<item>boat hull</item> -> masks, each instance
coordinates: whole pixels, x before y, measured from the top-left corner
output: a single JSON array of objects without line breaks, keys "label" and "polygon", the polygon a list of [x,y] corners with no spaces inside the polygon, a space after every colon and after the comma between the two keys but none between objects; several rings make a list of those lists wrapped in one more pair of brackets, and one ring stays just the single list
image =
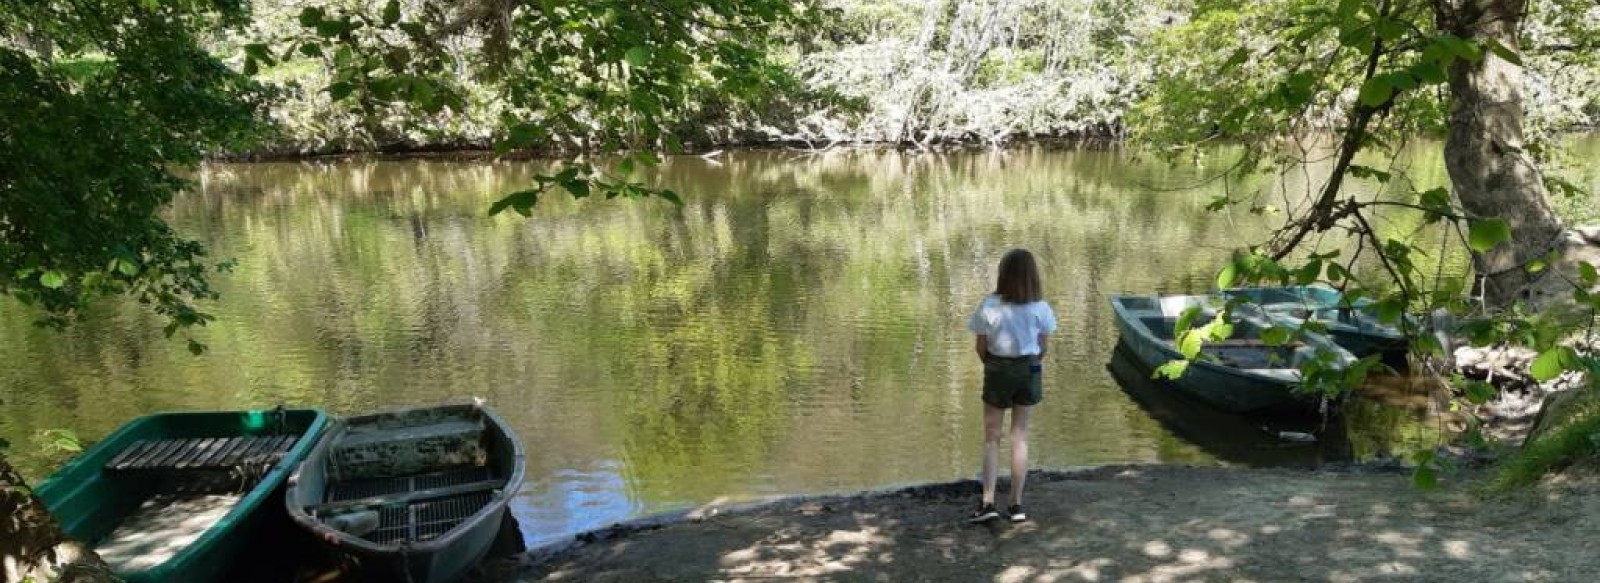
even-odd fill
[{"label": "boat hull", "polygon": [[[1329,462],[1342,462],[1353,460],[1353,452],[1340,420],[1326,418],[1308,411],[1304,414],[1260,416],[1228,412],[1203,402],[1165,380],[1152,378],[1152,372],[1125,343],[1119,341],[1105,367],[1126,395],[1148,415],[1174,436],[1225,462],[1256,467],[1315,466]],[[1299,443],[1289,448],[1279,435],[1283,431],[1311,434],[1316,438],[1315,443]]]},{"label": "boat hull", "polygon": [[[105,538],[128,515],[162,485],[158,481],[172,477],[160,472],[113,472],[104,466],[140,440],[264,435],[277,429],[272,412],[262,411],[168,413],[149,415],[127,423],[40,483],[34,490],[67,534],[78,540],[94,542]],[[312,448],[327,425],[327,415],[317,410],[284,410],[283,426],[300,437],[218,521],[208,527],[195,541],[160,564],[136,570],[118,570],[118,576],[131,583],[202,583],[215,580],[227,570],[279,507],[275,504],[291,471]]]},{"label": "boat hull", "polygon": [[[1173,381],[1174,386],[1210,405],[1225,411],[1240,413],[1280,410],[1302,410],[1315,407],[1318,402],[1314,398],[1297,394],[1293,389],[1297,383],[1253,375],[1204,361],[1194,361],[1188,366],[1183,375]],[[1125,345],[1140,361],[1153,370],[1168,362],[1183,358],[1180,353],[1139,330],[1134,329],[1124,318],[1118,318],[1118,327]]]}]

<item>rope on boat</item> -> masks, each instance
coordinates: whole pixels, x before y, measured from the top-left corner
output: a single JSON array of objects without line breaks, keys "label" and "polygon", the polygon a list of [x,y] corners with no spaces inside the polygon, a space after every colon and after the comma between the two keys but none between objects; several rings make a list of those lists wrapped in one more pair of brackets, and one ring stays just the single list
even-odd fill
[{"label": "rope on boat", "polygon": [[399,544],[399,552],[401,560],[402,569],[405,579],[405,583],[415,583],[411,570],[412,566],[409,559],[410,540],[402,540]]}]

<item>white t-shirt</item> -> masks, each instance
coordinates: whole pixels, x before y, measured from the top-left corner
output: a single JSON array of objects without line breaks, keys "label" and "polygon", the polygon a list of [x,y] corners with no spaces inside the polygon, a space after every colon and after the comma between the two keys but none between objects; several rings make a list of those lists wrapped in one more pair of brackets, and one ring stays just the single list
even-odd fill
[{"label": "white t-shirt", "polygon": [[1006,304],[997,293],[985,296],[968,322],[968,329],[976,334],[987,336],[988,350],[991,355],[1005,357],[1014,357],[1038,355],[1042,352],[1038,342],[1038,335],[1053,333],[1057,325],[1053,311],[1046,301],[1037,301],[1025,304]]}]

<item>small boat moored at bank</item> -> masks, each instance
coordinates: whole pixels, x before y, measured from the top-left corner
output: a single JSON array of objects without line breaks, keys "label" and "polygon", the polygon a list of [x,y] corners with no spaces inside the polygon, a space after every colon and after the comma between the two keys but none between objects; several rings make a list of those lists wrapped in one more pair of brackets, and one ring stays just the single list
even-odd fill
[{"label": "small boat moored at bank", "polygon": [[253,539],[268,512],[277,512],[283,484],[295,465],[309,452],[327,424],[327,416],[318,410],[276,410],[147,414],[124,425],[33,488],[67,535],[89,544],[120,578],[131,583],[201,583],[216,580]]},{"label": "small boat moored at bank", "polygon": [[523,483],[525,470],[522,444],[503,420],[484,405],[472,404],[414,409],[349,418],[331,428],[292,476],[285,498],[291,519],[322,543],[359,561],[361,571],[395,580],[419,583],[452,581],[483,558],[499,534],[508,503]]},{"label": "small boat moored at bank", "polygon": [[[1346,366],[1355,361],[1354,356],[1325,337],[1312,333],[1302,333],[1297,341],[1271,346],[1260,338],[1262,332],[1275,324],[1256,308],[1243,304],[1234,310],[1233,337],[1224,341],[1203,343],[1200,354],[1174,382],[1175,386],[1219,409],[1239,413],[1284,410],[1320,410],[1324,402],[1321,396],[1295,390],[1302,383],[1298,365],[1308,359],[1329,359],[1334,366]],[[1224,302],[1221,298],[1206,296],[1114,296],[1111,300],[1115,320],[1124,342],[1137,358],[1152,369],[1183,357],[1175,342],[1175,327],[1184,311],[1192,308],[1200,310],[1200,321],[1211,319]]]}]

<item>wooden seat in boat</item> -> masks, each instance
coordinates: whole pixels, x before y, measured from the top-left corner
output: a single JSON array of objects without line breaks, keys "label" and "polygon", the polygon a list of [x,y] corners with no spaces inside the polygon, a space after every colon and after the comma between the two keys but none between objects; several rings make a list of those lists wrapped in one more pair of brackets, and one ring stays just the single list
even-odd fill
[{"label": "wooden seat in boat", "polygon": [[140,440],[127,447],[103,467],[113,471],[194,470],[229,470],[242,466],[274,464],[298,441],[296,435],[265,435],[259,436],[208,437]]}]

